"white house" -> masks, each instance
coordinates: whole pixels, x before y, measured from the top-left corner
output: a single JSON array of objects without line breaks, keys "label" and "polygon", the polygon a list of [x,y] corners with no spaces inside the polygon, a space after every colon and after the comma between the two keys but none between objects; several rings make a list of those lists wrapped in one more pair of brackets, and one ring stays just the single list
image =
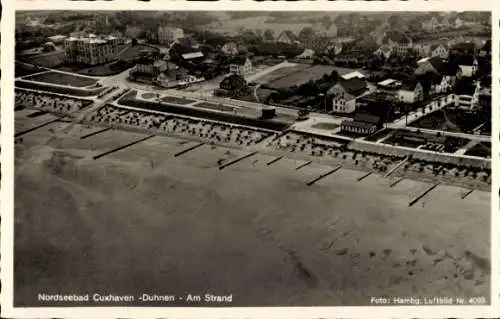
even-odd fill
[{"label": "white house", "polygon": [[397,95],[400,102],[405,103],[412,104],[422,100],[423,98],[423,88],[421,84],[421,83],[415,80],[411,80],[409,81],[403,84],[403,85],[399,91],[398,91]]},{"label": "white house", "polygon": [[225,44],[224,44],[222,48],[221,49],[222,52],[227,55],[237,55],[239,51],[238,50],[238,45],[234,42],[229,42]]},{"label": "white house", "polygon": [[249,58],[247,57],[237,57],[235,58],[234,58],[230,65],[230,73],[231,73],[243,76],[251,72],[252,70],[252,64]]},{"label": "white house", "polygon": [[353,113],[356,109],[356,99],[363,95],[367,90],[367,85],[365,81],[358,78],[351,78],[353,79],[346,80],[342,79],[331,88],[327,91],[327,96],[331,97],[332,103],[332,111],[338,113]]}]

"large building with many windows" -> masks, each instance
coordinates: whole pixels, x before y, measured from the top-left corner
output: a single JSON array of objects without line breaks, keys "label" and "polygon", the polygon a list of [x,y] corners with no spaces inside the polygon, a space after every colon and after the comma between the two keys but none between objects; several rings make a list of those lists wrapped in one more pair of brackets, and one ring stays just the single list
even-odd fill
[{"label": "large building with many windows", "polygon": [[95,65],[109,62],[118,59],[118,49],[119,39],[113,36],[103,37],[98,37],[95,35],[91,34],[89,35],[76,38],[72,37],[67,38],[64,43],[66,54],[66,61],[70,63],[82,63],[88,65]]},{"label": "large building with many windows", "polygon": [[158,30],[158,42],[161,44],[170,44],[180,39],[184,38],[184,34],[183,29],[179,28],[167,27],[159,27]]}]

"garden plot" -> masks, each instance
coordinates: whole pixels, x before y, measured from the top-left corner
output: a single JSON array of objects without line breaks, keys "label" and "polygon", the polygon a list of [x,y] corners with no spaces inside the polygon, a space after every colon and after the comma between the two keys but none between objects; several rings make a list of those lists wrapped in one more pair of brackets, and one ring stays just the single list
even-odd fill
[{"label": "garden plot", "polygon": [[37,74],[32,76],[25,77],[24,79],[27,80],[54,84],[61,85],[77,87],[81,88],[97,84],[97,80],[92,78],[74,75],[67,73],[57,72],[53,71],[49,71],[49,72]]}]

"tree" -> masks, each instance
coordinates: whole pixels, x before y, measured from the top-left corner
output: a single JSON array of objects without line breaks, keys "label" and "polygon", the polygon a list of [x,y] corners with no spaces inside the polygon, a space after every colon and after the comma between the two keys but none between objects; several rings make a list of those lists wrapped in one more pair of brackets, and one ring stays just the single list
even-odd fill
[{"label": "tree", "polygon": [[275,36],[275,34],[273,30],[271,29],[266,29],[263,34],[264,40],[273,41]]},{"label": "tree", "polygon": [[133,38],[131,41],[131,45],[134,46],[136,46],[138,43],[137,39]]},{"label": "tree", "polygon": [[321,22],[324,27],[327,28],[332,24],[332,20],[330,16],[329,16],[326,15],[321,18]]},{"label": "tree", "polygon": [[300,31],[299,35],[299,39],[302,41],[307,41],[313,38],[315,34],[314,29],[313,31],[312,27],[305,27]]}]

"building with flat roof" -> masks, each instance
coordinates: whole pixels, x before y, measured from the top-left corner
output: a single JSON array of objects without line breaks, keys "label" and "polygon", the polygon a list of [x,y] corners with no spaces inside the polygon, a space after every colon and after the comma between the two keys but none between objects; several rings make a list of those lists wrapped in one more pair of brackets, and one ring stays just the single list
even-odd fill
[{"label": "building with flat roof", "polygon": [[118,38],[112,36],[104,37],[100,37],[90,34],[84,37],[70,37],[64,40],[64,46],[66,53],[65,58],[68,63],[81,63],[89,65],[95,65],[110,62],[116,60],[118,57],[118,45],[119,41]]}]

